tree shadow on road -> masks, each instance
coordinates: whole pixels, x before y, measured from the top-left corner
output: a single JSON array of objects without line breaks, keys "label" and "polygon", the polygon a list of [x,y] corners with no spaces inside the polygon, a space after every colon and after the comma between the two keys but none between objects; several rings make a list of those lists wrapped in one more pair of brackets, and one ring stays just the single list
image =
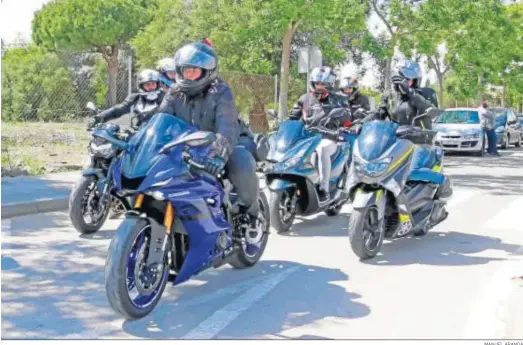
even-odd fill
[{"label": "tree shadow on road", "polygon": [[[123,326],[124,331],[138,337],[151,338],[181,338],[219,309],[247,291],[251,287],[290,267],[298,266],[297,270],[289,276],[250,308],[241,314],[217,335],[217,338],[259,338],[270,333],[278,337],[278,333],[288,329],[316,322],[326,317],[335,317],[349,319],[363,317],[371,311],[366,305],[354,300],[361,298],[358,294],[348,292],[342,287],[332,283],[336,281],[345,281],[349,278],[341,270],[300,264],[286,261],[261,261],[251,269],[241,271],[229,269],[220,270],[219,274],[213,275],[205,274],[205,284],[197,287],[182,285],[173,289],[178,290],[175,302],[171,296],[162,300],[155,310],[146,318],[135,321],[126,321]],[[243,288],[238,288],[238,284],[244,284]],[[219,302],[213,304],[211,300]]]},{"label": "tree shadow on road", "polygon": [[342,237],[347,236],[348,226],[350,218],[350,211],[343,211],[336,216],[326,216],[323,212],[316,215],[311,220],[304,217],[297,217],[294,223],[289,231],[280,233],[281,236],[296,237]]},{"label": "tree shadow on road", "polygon": [[487,250],[494,250],[501,251],[515,255],[523,255],[523,247],[518,244],[511,244],[505,243],[499,238],[459,232],[440,232],[434,231],[422,237],[415,237],[399,238],[383,244],[381,250],[381,254],[372,259],[362,262],[373,265],[384,266],[406,265],[415,264],[445,266],[454,266],[483,265],[493,261],[501,261],[506,260],[502,258],[473,255]]},{"label": "tree shadow on road", "polygon": [[95,338],[102,333],[106,335],[112,332],[99,326],[120,319],[109,307],[104,290],[104,265],[107,252],[107,245],[98,241],[91,241],[80,238],[75,230],[71,228],[67,214],[54,212],[52,216],[42,217],[29,216],[13,218],[9,229],[2,236],[2,337],[12,339],[86,338]]}]

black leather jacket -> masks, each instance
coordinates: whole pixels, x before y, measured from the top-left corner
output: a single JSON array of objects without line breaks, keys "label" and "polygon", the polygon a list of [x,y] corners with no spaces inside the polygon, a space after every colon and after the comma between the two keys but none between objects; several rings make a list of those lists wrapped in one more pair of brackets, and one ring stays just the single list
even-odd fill
[{"label": "black leather jacket", "polygon": [[231,153],[238,140],[238,117],[232,91],[229,85],[224,81],[220,79],[216,79],[203,93],[189,98],[184,93],[180,91],[176,85],[172,87],[170,92],[164,99],[158,111],[176,116],[188,123],[193,125],[204,131],[210,131],[216,133],[218,138],[214,144],[227,151],[227,155]]},{"label": "black leather jacket", "polygon": [[297,102],[294,105],[289,114],[289,118],[297,120],[303,118],[303,114],[310,108],[315,105],[321,104],[322,107],[325,112],[325,114],[329,114],[334,108],[347,107],[348,103],[347,102],[346,97],[341,96],[332,92],[329,92],[328,96],[321,100],[318,100],[313,93],[308,93],[301,95]]},{"label": "black leather jacket", "polygon": [[356,120],[356,118],[354,118],[354,113],[360,108],[362,108],[367,111],[370,111],[370,104],[369,100],[367,96],[362,94],[358,91],[355,92],[355,93],[347,97],[348,105],[350,111],[353,116],[352,120]]},{"label": "black leather jacket", "polygon": [[[119,118],[124,115],[133,112],[140,114],[136,125],[140,125],[143,123],[148,121],[152,116],[158,112],[158,107],[164,99],[165,93],[161,92],[156,101],[144,101],[142,97],[137,93],[130,94],[123,102],[98,114],[97,117],[103,122]],[[146,111],[140,111],[140,109],[146,109]]]},{"label": "black leather jacket", "polygon": [[374,115],[381,119],[384,119],[389,116],[400,125],[409,125],[413,124],[418,127],[426,129],[432,129],[432,120],[426,117],[419,119],[412,123],[414,117],[423,113],[428,109],[435,106],[421,95],[418,91],[411,88],[408,94],[404,95],[398,92],[390,90],[383,94],[380,101],[378,113]]}]

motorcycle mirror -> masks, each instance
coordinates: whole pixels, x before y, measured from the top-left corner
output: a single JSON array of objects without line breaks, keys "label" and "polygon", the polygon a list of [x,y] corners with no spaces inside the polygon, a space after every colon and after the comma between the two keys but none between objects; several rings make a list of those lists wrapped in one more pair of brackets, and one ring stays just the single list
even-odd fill
[{"label": "motorcycle mirror", "polygon": [[93,111],[96,111],[97,109],[94,103],[90,101],[90,103],[89,101],[86,105],[86,108]]},{"label": "motorcycle mirror", "polygon": [[194,133],[178,138],[162,147],[159,153],[165,153],[170,149],[181,144],[185,144],[186,145],[195,147],[196,146],[201,146],[210,144],[216,140],[216,136],[213,132],[199,131]]}]

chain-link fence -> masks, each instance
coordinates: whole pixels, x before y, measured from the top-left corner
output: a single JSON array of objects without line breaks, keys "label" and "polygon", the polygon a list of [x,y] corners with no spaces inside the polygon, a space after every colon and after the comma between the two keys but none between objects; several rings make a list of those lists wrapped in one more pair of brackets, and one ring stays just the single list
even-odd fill
[{"label": "chain-link fence", "polygon": [[[102,108],[111,106],[108,84],[107,64],[99,54],[84,52],[49,52],[35,45],[19,45],[2,45],[2,175],[18,174],[24,171],[33,174],[38,174],[53,171],[78,168],[85,157],[85,150],[89,137],[85,129],[86,117],[88,113],[85,106],[90,100]],[[129,49],[120,51],[116,91],[116,102],[123,101],[130,91],[130,77],[132,73],[132,54]]]},{"label": "chain-link fence", "polygon": [[[106,109],[112,105],[109,87],[107,64],[100,54],[85,52],[49,52],[35,45],[18,45],[2,45],[2,175],[17,175],[23,173],[36,174],[77,169],[81,168],[86,158],[86,148],[91,136],[86,130],[87,117],[89,113],[86,108],[87,102],[94,102],[100,109]],[[222,72],[221,77],[231,85],[239,112],[257,133],[269,131],[271,119],[264,114],[268,108],[277,108],[278,77],[274,76],[257,75],[234,72]],[[131,49],[120,50],[116,92],[116,103],[123,101],[127,95],[135,90],[135,66]],[[289,100],[295,100],[303,92],[305,85],[300,81],[291,80],[289,88]],[[129,116],[124,116],[117,122],[123,125],[129,124]]]}]

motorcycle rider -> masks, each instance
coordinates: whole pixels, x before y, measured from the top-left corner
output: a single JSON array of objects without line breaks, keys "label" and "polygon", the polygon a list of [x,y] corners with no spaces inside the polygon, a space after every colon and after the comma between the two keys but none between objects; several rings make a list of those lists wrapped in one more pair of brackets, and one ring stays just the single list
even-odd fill
[{"label": "motorcycle rider", "polygon": [[[383,94],[378,107],[378,112],[367,117],[366,121],[370,120],[377,117],[383,120],[387,117],[389,117],[400,125],[413,125],[426,129],[432,129],[432,122],[430,118],[426,117],[421,118],[412,123],[414,117],[425,112],[430,108],[436,107],[423,96],[423,92],[419,87],[422,75],[419,64],[406,59],[403,63],[399,64],[398,69],[391,77],[393,89]],[[411,165],[411,174],[419,176],[436,184],[440,185],[436,194],[436,198],[449,198],[452,194],[452,190],[450,181],[444,174],[430,170],[426,167],[427,163],[435,157],[436,153],[432,145],[428,143],[424,145],[416,145]]]},{"label": "motorcycle rider", "polygon": [[360,93],[358,80],[355,76],[350,78],[345,78],[341,81],[339,86],[341,93],[347,97],[349,109],[354,119],[357,110],[362,108],[366,111],[370,111],[370,105],[368,97]]},{"label": "motorcycle rider", "polygon": [[163,90],[166,94],[175,81],[176,71],[174,62],[174,58],[165,58],[158,61],[157,66],[157,70],[160,76],[160,83]]},{"label": "motorcycle rider", "polygon": [[[316,107],[321,106],[326,116],[335,108],[339,108],[346,107],[347,103],[343,98],[332,91],[335,80],[335,76],[331,68],[323,66],[316,68],[311,72],[309,80],[310,92],[302,95],[295,104],[291,110],[289,116],[290,119],[299,120],[303,118],[307,124],[309,124],[307,120],[311,111]],[[335,141],[338,137],[337,132],[331,133],[328,131],[319,130],[323,137],[316,150],[318,157],[318,167],[320,179],[320,184],[318,189],[318,193],[321,203],[330,199],[329,185],[329,181],[331,169],[331,156],[337,151],[337,142]]]},{"label": "motorcycle rider", "polygon": [[253,156],[241,146],[237,146],[238,140],[238,116],[231,88],[225,81],[218,77],[218,56],[212,47],[202,42],[195,42],[182,47],[175,55],[176,75],[176,82],[167,95],[160,107],[159,112],[168,113],[178,117],[190,124],[197,126],[202,130],[215,132],[218,139],[212,143],[213,154],[202,162],[207,172],[215,175],[225,167],[227,177],[234,186],[239,197],[247,208],[247,213],[250,217],[250,226],[256,229],[259,209],[258,204],[259,182],[256,172],[256,163]]},{"label": "motorcycle rider", "polygon": [[138,92],[130,94],[123,102],[98,114],[90,119],[87,127],[93,127],[95,124],[119,118],[126,114],[133,113],[137,113],[138,117],[136,125],[138,127],[149,120],[151,116],[155,114],[164,97],[164,93],[160,86],[160,76],[158,72],[154,70],[147,69],[141,71],[137,76],[137,86]]}]

